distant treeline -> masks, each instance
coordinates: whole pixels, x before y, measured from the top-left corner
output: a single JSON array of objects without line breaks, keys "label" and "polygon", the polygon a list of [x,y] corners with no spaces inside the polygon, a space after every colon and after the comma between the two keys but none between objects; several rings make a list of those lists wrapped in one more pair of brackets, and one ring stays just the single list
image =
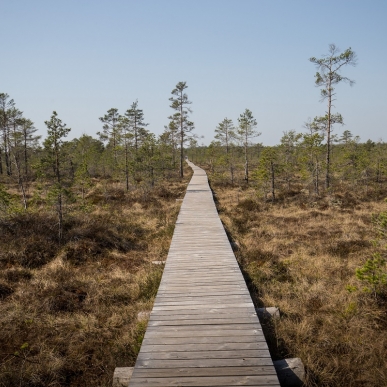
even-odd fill
[{"label": "distant treeline", "polygon": [[[298,133],[294,131],[284,132],[279,145],[275,146],[265,146],[260,143],[255,143],[250,142],[246,149],[240,137],[236,136],[234,131],[228,133],[228,144],[225,143],[225,135],[217,132],[218,139],[207,146],[193,146],[187,152],[189,157],[193,162],[207,167],[211,174],[213,179],[225,184],[247,184],[255,186],[262,196],[275,200],[278,195],[285,196],[293,195],[302,190],[309,195],[319,195],[340,190],[344,185],[348,188],[355,190],[364,190],[366,194],[370,187],[376,188],[384,186],[387,181],[387,143],[381,141],[375,142],[368,140],[362,144],[358,135],[354,137],[349,130],[345,130],[341,135],[332,136],[332,141],[330,149],[330,186],[326,188],[325,183],[327,165],[326,152],[327,145],[324,141],[324,133],[314,131],[307,125],[309,130],[305,133]],[[246,172],[246,164],[248,168],[248,176]]]}]

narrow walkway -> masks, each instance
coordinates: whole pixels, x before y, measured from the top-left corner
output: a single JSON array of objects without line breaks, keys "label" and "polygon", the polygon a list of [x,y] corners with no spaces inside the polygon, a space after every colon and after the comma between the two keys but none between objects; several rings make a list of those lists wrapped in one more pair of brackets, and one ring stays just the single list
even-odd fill
[{"label": "narrow walkway", "polygon": [[277,376],[250,296],[216,209],[205,171],[188,162],[195,172],[188,187],[179,215],[161,282],[142,345],[130,383],[130,387],[149,386],[279,386]]}]

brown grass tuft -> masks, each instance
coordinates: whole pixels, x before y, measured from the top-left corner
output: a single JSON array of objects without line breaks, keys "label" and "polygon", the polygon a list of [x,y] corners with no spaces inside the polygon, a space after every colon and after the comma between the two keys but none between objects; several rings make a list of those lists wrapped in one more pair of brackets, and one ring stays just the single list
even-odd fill
[{"label": "brown grass tuft", "polygon": [[297,194],[273,204],[260,200],[252,188],[241,189],[219,185],[213,185],[220,215],[230,237],[239,247],[236,254],[249,286],[256,306],[278,306],[283,316],[279,321],[264,321],[264,330],[274,359],[301,357],[307,369],[307,386],[335,387],[339,386],[374,387],[387,385],[387,304],[381,295],[377,300],[362,290],[363,286],[355,276],[356,268],[361,267],[374,251],[372,241],[377,237],[371,222],[372,214],[385,211],[385,204],[382,200],[359,196],[351,191],[312,199]]},{"label": "brown grass tuft", "polygon": [[133,366],[146,328],[146,321],[139,322],[136,317],[139,311],[151,310],[162,274],[162,267],[151,265],[151,261],[166,259],[179,207],[174,198],[182,197],[190,175],[183,181],[177,180],[154,187],[133,187],[128,193],[115,182],[95,181],[95,186],[84,201],[70,203],[65,210],[65,237],[60,245],[57,240],[56,221],[50,208],[42,208],[0,220],[0,377],[0,386],[8,387],[15,386],[41,387],[46,386],[81,387],[88,386],[111,386],[115,366]]}]

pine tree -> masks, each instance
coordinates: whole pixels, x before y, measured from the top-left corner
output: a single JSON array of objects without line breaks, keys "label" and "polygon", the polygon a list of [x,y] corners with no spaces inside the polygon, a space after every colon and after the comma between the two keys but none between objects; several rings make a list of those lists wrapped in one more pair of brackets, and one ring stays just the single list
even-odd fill
[{"label": "pine tree", "polygon": [[353,137],[352,133],[348,130],[345,130],[342,134],[342,135],[338,141],[344,144],[348,144],[346,143],[350,142]]},{"label": "pine tree", "polygon": [[3,165],[2,156],[4,153],[4,159],[5,163],[6,173],[9,177],[12,173],[11,166],[11,160],[9,146],[9,138],[10,122],[9,122],[11,110],[15,108],[15,104],[13,99],[9,99],[9,95],[5,93],[0,93],[0,127],[2,139],[2,143],[0,147],[0,174],[3,174]]},{"label": "pine tree", "polygon": [[101,141],[106,141],[111,146],[113,154],[113,162],[114,164],[113,169],[115,169],[117,165],[118,161],[118,156],[117,156],[119,141],[119,129],[120,129],[118,125],[119,121],[119,116],[118,109],[114,108],[110,108],[104,116],[99,118],[101,122],[104,123],[103,127],[103,131],[97,133],[100,137]]},{"label": "pine tree", "polygon": [[21,129],[23,121],[22,112],[15,108],[9,110],[8,118],[9,120],[9,128],[10,128],[8,136],[9,143],[8,147],[10,155],[12,158],[15,167],[18,185],[21,193],[22,193],[23,205],[24,209],[27,210],[27,204],[26,185],[25,181],[27,177],[23,172],[22,164],[23,144],[23,134]]},{"label": "pine tree", "polygon": [[[130,154],[130,150],[132,146],[134,136],[131,130],[130,123],[129,119],[124,116],[119,116],[119,124],[118,124],[120,135],[120,139],[123,146],[124,154],[124,167],[126,186],[126,190],[129,191],[129,170]],[[137,149],[136,152],[137,154]]]},{"label": "pine tree", "polygon": [[260,135],[260,133],[255,130],[257,123],[256,119],[253,117],[252,112],[247,108],[244,113],[242,113],[238,119],[239,127],[237,132],[242,143],[244,148],[245,174],[244,178],[247,184],[249,183],[249,153],[248,151],[251,144],[251,139]]},{"label": "pine tree", "polygon": [[168,126],[164,126],[164,131],[160,138],[163,143],[170,149],[171,155],[172,168],[175,169],[176,167],[177,159],[177,155],[179,140],[179,128],[177,123],[173,119],[169,122]]},{"label": "pine tree", "polygon": [[38,129],[35,127],[33,122],[29,119],[23,118],[20,123],[20,128],[22,136],[23,142],[23,148],[24,168],[24,172],[25,176],[29,176],[29,150],[36,148],[41,137],[40,135],[35,135]]},{"label": "pine tree", "polygon": [[72,147],[73,151],[73,158],[75,165],[75,186],[80,189],[82,200],[84,200],[87,190],[91,185],[91,177],[98,175],[101,155],[103,152],[103,144],[98,140],[88,135],[84,134],[81,137],[72,141],[73,145]]},{"label": "pine tree", "polygon": [[148,130],[146,130],[147,123],[144,122],[144,111],[138,108],[138,101],[136,100],[126,112],[124,117],[120,119],[123,130],[122,135],[122,139],[124,143],[125,155],[125,166],[126,184],[127,190],[129,187],[128,183],[129,173],[128,165],[129,161],[129,151],[133,144],[134,155],[133,160],[133,171],[136,179],[138,178],[137,174],[142,162],[141,157],[139,154],[139,149],[149,134]]},{"label": "pine tree", "polygon": [[[324,136],[317,132],[313,130],[313,126],[310,118],[305,124],[305,128],[309,130],[309,133],[302,134],[302,140],[300,143],[301,151],[301,173],[306,176],[309,181],[308,186],[312,182],[315,195],[320,195],[320,185],[319,178],[320,180],[321,161],[322,151],[323,153],[322,145],[324,138]],[[310,187],[309,189],[309,195],[310,193]]]},{"label": "pine tree", "polygon": [[176,86],[171,93],[174,96],[169,99],[172,102],[170,106],[172,109],[177,110],[175,114],[169,117],[170,120],[173,120],[179,129],[180,145],[180,177],[182,178],[184,175],[183,169],[184,155],[184,144],[187,140],[188,133],[191,133],[194,128],[194,123],[190,121],[188,114],[193,112],[192,111],[189,106],[192,102],[188,100],[188,95],[183,91],[188,88],[185,82],[179,82]]},{"label": "pine tree", "polygon": [[341,53],[339,49],[333,44],[329,44],[329,54],[319,59],[313,57],[309,59],[312,63],[314,63],[319,71],[315,75],[315,83],[317,87],[321,87],[321,101],[327,100],[327,113],[321,118],[319,123],[324,125],[324,129],[326,133],[326,161],[325,184],[327,190],[330,186],[331,175],[330,171],[331,159],[331,133],[333,124],[342,121],[341,115],[331,113],[336,94],[334,86],[342,82],[347,82],[352,86],[354,81],[340,75],[340,72],[343,66],[349,65],[356,66],[356,54],[349,48]]},{"label": "pine tree", "polygon": [[276,198],[276,182],[277,174],[280,170],[278,149],[271,147],[265,147],[262,152],[258,163],[258,167],[255,173],[256,178],[262,181],[265,193],[265,198],[266,200],[267,193],[270,189],[271,195],[271,199],[273,203]]},{"label": "pine tree", "polygon": [[225,147],[226,155],[226,162],[230,171],[232,185],[234,181],[234,153],[232,147],[233,147],[236,136],[232,120],[226,117],[223,121],[219,123],[215,130],[215,138],[219,141],[221,145]]},{"label": "pine tree", "polygon": [[134,140],[134,147],[136,154],[138,150],[141,144],[147,136],[149,132],[144,128],[149,125],[144,122],[144,115],[142,110],[138,108],[138,100],[132,103],[131,107],[125,112],[125,116],[128,120],[128,131],[131,133]]},{"label": "pine tree", "polygon": [[63,150],[64,141],[63,139],[67,136],[71,129],[66,127],[66,126],[58,117],[57,113],[54,111],[51,117],[50,121],[45,121],[45,125],[47,126],[47,136],[44,142],[44,148],[46,152],[46,157],[43,161],[54,171],[54,194],[56,197],[56,209],[58,217],[58,236],[60,242],[63,236],[63,196],[64,192],[63,179],[63,164],[65,160],[65,154]]}]

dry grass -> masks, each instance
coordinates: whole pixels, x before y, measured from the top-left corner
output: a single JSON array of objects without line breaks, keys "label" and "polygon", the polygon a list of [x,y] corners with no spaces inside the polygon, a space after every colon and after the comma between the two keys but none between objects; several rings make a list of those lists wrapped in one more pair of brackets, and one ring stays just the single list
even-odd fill
[{"label": "dry grass", "polygon": [[189,176],[182,182],[177,180],[154,187],[141,187],[126,194],[119,184],[108,184],[97,182],[84,201],[70,203],[66,209],[65,240],[59,246],[56,236],[56,218],[47,208],[44,198],[26,214],[16,214],[0,221],[0,386],[75,386],[111,386],[115,366],[133,366],[146,328],[146,322],[137,321],[137,312],[151,309],[162,273],[160,266],[152,265],[151,261],[165,259],[167,254],[179,207],[175,198],[182,198]]},{"label": "dry grass", "polygon": [[[236,253],[257,306],[278,306],[283,316],[278,322],[265,324],[265,329],[271,351],[274,358],[301,357],[307,369],[307,386],[354,386],[358,387],[387,386],[387,298],[385,294],[377,299],[361,290],[362,285],[355,276],[355,269],[363,265],[375,250],[371,243],[376,236],[371,220],[371,214],[387,210],[385,202],[347,193],[313,200],[304,198],[302,193],[288,201],[272,204],[258,199],[254,190],[214,184],[211,185],[215,193],[221,218],[230,236],[239,247]],[[348,285],[355,286],[360,290],[348,291]]]}]

